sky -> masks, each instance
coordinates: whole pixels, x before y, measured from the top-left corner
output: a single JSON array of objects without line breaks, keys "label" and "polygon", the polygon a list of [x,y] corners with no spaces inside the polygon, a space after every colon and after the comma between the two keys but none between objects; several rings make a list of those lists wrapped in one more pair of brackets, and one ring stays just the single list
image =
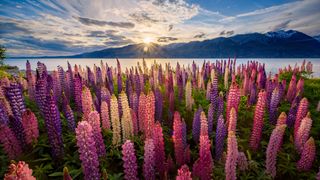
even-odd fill
[{"label": "sky", "polygon": [[265,33],[270,31],[287,30],[291,29],[303,32],[311,36],[320,35],[320,0],[301,0],[297,1],[291,0],[216,0],[44,0],[40,1],[32,0],[0,0],[0,45],[6,47],[8,56],[54,56],[71,55],[114,47],[120,47],[130,44],[151,42],[161,44],[165,44],[204,40],[223,36],[224,37],[253,32]]}]

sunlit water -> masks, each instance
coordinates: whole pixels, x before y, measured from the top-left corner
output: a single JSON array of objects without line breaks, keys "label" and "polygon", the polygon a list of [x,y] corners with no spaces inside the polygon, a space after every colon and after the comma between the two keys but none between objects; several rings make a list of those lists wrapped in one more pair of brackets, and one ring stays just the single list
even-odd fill
[{"label": "sunlit water", "polygon": [[[38,61],[45,63],[49,71],[56,69],[58,65],[62,66],[65,70],[67,67],[67,61],[69,61],[71,65],[77,64],[83,67],[87,66],[91,67],[95,64],[100,66],[100,61],[107,62],[109,66],[116,67],[116,59],[91,59],[87,58],[77,59],[68,59],[62,58],[60,59],[27,59],[31,62],[32,69],[35,69]],[[263,59],[253,58],[251,59],[248,58],[244,59],[237,59],[237,65],[245,63],[250,60],[254,60],[266,64],[266,72],[277,73],[279,68],[282,68],[289,65],[293,66],[296,64],[300,66],[304,59],[303,58],[297,59],[287,59],[283,58],[273,59]],[[186,66],[191,65],[193,61],[197,64],[201,66],[204,60],[214,62],[222,59],[207,59],[203,58],[201,59],[146,59],[147,66],[149,66],[155,61],[162,64],[169,63],[174,66],[179,62],[181,66]],[[18,66],[20,70],[25,70],[26,59],[7,59],[4,63],[14,66]],[[142,63],[142,59],[119,59],[120,63],[123,68],[128,68],[134,66],[136,66],[138,62]],[[306,61],[311,61],[313,65],[314,77],[320,77],[320,58],[306,58]]]}]

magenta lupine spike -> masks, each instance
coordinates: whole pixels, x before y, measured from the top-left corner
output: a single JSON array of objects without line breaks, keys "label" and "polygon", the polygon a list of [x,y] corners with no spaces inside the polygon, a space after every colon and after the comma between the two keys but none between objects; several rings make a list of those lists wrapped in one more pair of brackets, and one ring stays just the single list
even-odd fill
[{"label": "magenta lupine spike", "polygon": [[75,74],[74,81],[74,95],[76,108],[78,112],[82,112],[82,79],[80,75],[79,74]]},{"label": "magenta lupine spike", "polygon": [[155,91],[155,107],[156,105],[155,110],[155,119],[156,121],[160,121],[160,122],[162,121],[162,117],[163,103],[163,97],[161,92],[159,88],[158,87]]},{"label": "magenta lupine spike", "polygon": [[153,130],[153,140],[155,148],[155,168],[162,178],[163,176],[164,178],[165,165],[164,167],[165,161],[165,152],[164,141],[163,137],[162,128],[159,122],[157,122],[154,127]]},{"label": "magenta lupine spike", "polygon": [[99,163],[97,151],[95,144],[94,134],[93,131],[94,131],[91,126],[87,121],[83,121],[78,123],[78,125],[76,129],[76,133],[77,145],[79,149],[80,158],[83,171],[84,175],[84,179],[96,180],[100,180]]},{"label": "magenta lupine spike", "polygon": [[110,120],[109,109],[108,105],[106,101],[102,101],[101,106],[101,114],[102,128],[107,130],[108,129],[110,130],[111,129],[110,124]]},{"label": "magenta lupine spike", "polygon": [[293,127],[294,125],[294,124],[296,117],[297,112],[300,100],[300,96],[298,95],[297,95],[292,102],[291,105],[288,115],[287,122],[286,122],[288,126],[289,127]]},{"label": "magenta lupine spike", "polygon": [[145,116],[146,116],[145,122],[144,124],[145,134],[147,138],[151,138],[152,136],[152,131],[155,121],[154,117],[155,115],[155,98],[153,93],[152,91],[147,95],[146,102],[146,112]]},{"label": "magenta lupine spike", "polygon": [[144,124],[146,120],[145,121],[146,117],[146,95],[145,97],[144,93],[141,93],[140,97],[139,98],[139,104],[138,115],[139,127],[139,131],[144,132]]},{"label": "magenta lupine spike", "polygon": [[4,125],[0,125],[0,141],[3,147],[4,152],[7,154],[9,159],[15,159],[22,154],[22,149],[19,142],[14,133],[9,127]]},{"label": "magenta lupine spike", "polygon": [[155,148],[154,143],[152,139],[146,139],[145,142],[144,149],[144,153],[143,174],[145,179],[148,180],[154,180],[155,178]]},{"label": "magenta lupine spike", "polygon": [[273,124],[276,124],[277,112],[277,108],[279,104],[280,100],[279,94],[279,90],[277,86],[273,91],[271,97],[269,109],[269,122]]},{"label": "magenta lupine spike", "polygon": [[236,82],[232,82],[228,95],[227,101],[226,114],[226,123],[228,127],[229,125],[230,112],[232,107],[234,108],[236,112],[238,112],[238,108],[240,101],[240,91],[238,85],[237,86]]},{"label": "magenta lupine spike", "polygon": [[223,117],[223,115],[220,115],[218,119],[217,124],[215,140],[215,158],[219,161],[223,152],[224,142],[225,137],[227,134],[227,129],[226,129]]},{"label": "magenta lupine spike", "polygon": [[88,119],[88,117],[90,113],[90,112],[94,110],[94,107],[91,93],[88,87],[84,86],[83,90],[82,91],[82,105],[83,117],[84,119]]},{"label": "magenta lupine spike", "polygon": [[22,90],[22,86],[19,84],[14,82],[9,84],[11,85],[10,86],[6,87],[6,96],[9,102],[14,116],[15,116],[20,122],[22,118],[22,114],[26,109],[23,97]]},{"label": "magenta lupine spike", "polygon": [[296,135],[300,126],[302,119],[307,115],[309,102],[308,102],[307,98],[303,98],[300,102],[298,108],[295,121],[294,128],[294,137],[296,137]]},{"label": "magenta lupine spike", "polygon": [[307,171],[311,169],[314,161],[316,157],[316,148],[314,140],[311,136],[308,141],[304,144],[302,152],[300,159],[297,163],[297,169],[300,171]]},{"label": "magenta lupine spike", "polygon": [[236,132],[237,118],[236,110],[232,107],[230,111],[229,122],[228,131],[232,131]]},{"label": "magenta lupine spike", "polygon": [[179,112],[175,112],[174,116],[173,129],[173,139],[175,155],[176,162],[179,167],[185,163],[184,151],[185,147],[183,137],[183,126]]},{"label": "magenta lupine spike", "polygon": [[199,141],[200,133],[201,125],[201,121],[200,117],[201,115],[202,109],[200,106],[197,111],[194,114],[193,122],[192,131],[192,135],[193,139],[197,144]]},{"label": "magenta lupine spike", "polygon": [[37,179],[33,176],[32,175],[32,169],[30,169],[28,164],[27,164],[23,161],[19,161],[18,163],[12,162],[8,168],[8,174],[7,172],[4,176],[4,180],[35,180]]},{"label": "magenta lupine spike", "polygon": [[262,90],[259,92],[257,105],[256,104],[255,110],[253,123],[253,127],[250,139],[250,147],[254,150],[256,151],[258,148],[261,140],[263,125],[263,119],[266,103],[266,92],[263,90]]},{"label": "magenta lupine spike", "polygon": [[106,150],[101,132],[100,123],[100,116],[98,112],[96,111],[92,111],[89,115],[87,120],[90,124],[92,128],[93,132],[94,140],[95,138],[96,149],[99,157],[105,156],[106,154]]},{"label": "magenta lupine spike", "polygon": [[[200,144],[199,159],[197,164],[195,165],[197,166],[193,172],[194,176],[198,176],[201,180],[209,180],[211,179],[211,175],[213,168],[213,161],[210,149],[211,146],[210,141],[208,135],[201,135],[200,138]],[[200,171],[196,171],[197,168]]]},{"label": "magenta lupine spike", "polygon": [[295,146],[299,153],[301,153],[303,149],[303,146],[309,138],[310,132],[312,125],[312,120],[310,116],[310,113],[308,113],[306,117],[303,119],[302,120],[300,126],[294,139],[295,141]]},{"label": "magenta lupine spike", "polygon": [[240,171],[244,171],[248,169],[248,165],[249,165],[248,161],[244,152],[239,152],[238,155],[237,164]]},{"label": "magenta lupine spike", "polygon": [[230,131],[228,132],[227,145],[227,153],[225,165],[225,170],[226,180],[235,180],[236,178],[236,170],[238,155],[238,148],[236,136],[234,131]]},{"label": "magenta lupine spike", "polygon": [[278,118],[277,123],[277,125],[275,126],[277,126],[281,125],[286,124],[287,118],[287,116],[285,112],[282,112]]},{"label": "magenta lupine spike", "polygon": [[296,94],[296,76],[294,73],[291,78],[287,93],[286,98],[289,102],[293,102],[292,101],[294,98]]},{"label": "magenta lupine spike", "polygon": [[125,176],[124,178],[127,180],[138,180],[138,167],[135,153],[134,144],[129,140],[127,140],[122,146],[122,157],[124,170]]},{"label": "magenta lupine spike", "polygon": [[189,171],[189,167],[187,165],[183,165],[179,170],[178,168],[178,173],[176,177],[176,180],[192,180],[191,172]]},{"label": "magenta lupine spike", "polygon": [[270,138],[267,149],[266,154],[266,172],[272,176],[274,179],[276,175],[276,162],[278,151],[279,151],[282,144],[283,138],[284,133],[286,128],[286,125],[279,125],[281,126],[276,126],[271,135]]},{"label": "magenta lupine spike", "polygon": [[22,114],[22,123],[25,135],[26,135],[26,142],[27,144],[31,144],[34,142],[36,143],[39,136],[38,122],[36,117],[32,111],[28,109]]}]

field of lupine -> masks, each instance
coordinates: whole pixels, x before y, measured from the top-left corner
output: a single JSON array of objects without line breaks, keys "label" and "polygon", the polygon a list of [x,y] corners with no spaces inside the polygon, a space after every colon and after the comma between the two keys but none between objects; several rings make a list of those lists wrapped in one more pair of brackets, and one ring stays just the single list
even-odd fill
[{"label": "field of lupine", "polygon": [[130,180],[141,179],[175,179],[180,180],[199,179],[203,180],[212,179],[320,179],[320,79],[311,78],[312,64],[308,61],[301,65],[283,67],[274,76],[265,71],[265,65],[252,61],[236,66],[236,60],[223,61],[218,59],[215,63],[205,62],[200,67],[194,63],[186,67],[168,64],[162,65],[154,63],[149,68],[144,61],[129,69],[122,69],[120,63],[115,68],[103,63],[92,68],[68,65],[66,70],[59,66],[56,70],[48,73],[45,64],[38,62],[35,72],[27,61],[25,72],[15,76],[7,74],[1,77],[0,104],[0,177],[25,180],[38,179],[84,179],[88,180],[103,179],[126,179]]}]

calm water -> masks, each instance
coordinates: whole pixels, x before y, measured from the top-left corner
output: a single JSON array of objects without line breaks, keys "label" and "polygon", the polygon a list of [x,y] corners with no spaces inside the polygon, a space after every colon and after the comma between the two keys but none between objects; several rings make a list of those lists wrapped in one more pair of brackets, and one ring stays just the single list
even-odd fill
[{"label": "calm water", "polygon": [[[100,60],[107,62],[109,66],[116,66],[116,59],[88,59],[82,58],[84,59],[28,59],[30,62],[33,69],[35,69],[38,61],[40,61],[46,64],[48,70],[54,70],[59,65],[66,69],[67,67],[67,61],[69,61],[71,65],[77,64],[83,67],[87,66],[91,67],[95,64],[100,66]],[[280,58],[282,59],[237,59],[237,65],[245,63],[249,60],[255,60],[266,64],[266,71],[269,72],[276,73],[280,67],[284,67],[289,65],[294,66],[296,63],[301,66],[303,59],[286,59]],[[146,59],[147,65],[149,66],[155,61],[162,64],[169,63],[174,66],[178,61],[182,65],[186,66],[190,65],[194,60],[196,64],[202,65],[204,60],[214,62],[218,59]],[[311,61],[313,65],[314,77],[320,77],[320,58],[307,58],[306,61]],[[8,59],[4,62],[9,65],[18,66],[21,70],[25,69],[25,64],[27,59]],[[134,66],[139,62],[141,63],[143,59],[119,59],[120,63],[123,68]]]}]

